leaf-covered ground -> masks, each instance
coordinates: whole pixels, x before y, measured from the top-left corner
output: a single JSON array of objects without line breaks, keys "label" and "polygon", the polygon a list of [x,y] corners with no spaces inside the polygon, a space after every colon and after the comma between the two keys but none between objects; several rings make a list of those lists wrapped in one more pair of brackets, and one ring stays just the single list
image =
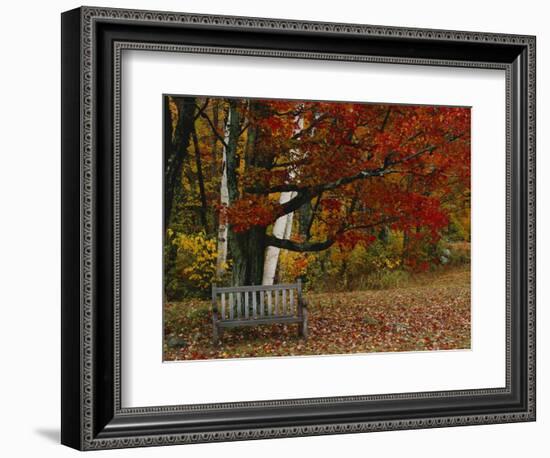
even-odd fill
[{"label": "leaf-covered ground", "polygon": [[297,325],[284,325],[278,324],[225,330],[221,345],[213,346],[212,339],[211,303],[206,301],[190,301],[166,304],[165,313],[164,361],[196,359],[307,355],[459,349],[470,349],[470,268],[435,274],[426,274],[419,277],[407,287],[377,291],[358,291],[339,293],[308,294],[309,307],[308,340],[298,337]]}]

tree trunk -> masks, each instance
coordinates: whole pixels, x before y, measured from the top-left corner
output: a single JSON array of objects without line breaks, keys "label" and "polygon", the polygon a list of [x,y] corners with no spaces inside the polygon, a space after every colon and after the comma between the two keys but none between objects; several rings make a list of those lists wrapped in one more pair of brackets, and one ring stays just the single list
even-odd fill
[{"label": "tree trunk", "polygon": [[181,180],[183,162],[187,154],[191,132],[194,124],[194,116],[196,104],[195,98],[179,98],[175,100],[178,113],[178,119],[173,134],[170,128],[172,121],[168,102],[166,102],[166,126],[167,146],[164,159],[165,163],[165,191],[164,214],[164,228],[168,228],[174,204],[175,190]]},{"label": "tree trunk", "polygon": [[[408,231],[404,230],[403,233],[403,242],[402,247],[401,262],[404,267],[407,262],[409,257],[409,253],[410,237]],[[407,193],[411,191],[413,183],[413,176],[408,176],[406,181],[406,189]]]},{"label": "tree trunk", "polygon": [[231,233],[230,241],[230,245],[233,262],[232,269],[232,281],[234,286],[249,285],[261,285],[264,265],[265,240],[266,228],[259,226],[254,226],[248,231],[241,233]]},{"label": "tree trunk", "polygon": [[383,225],[380,229],[378,235],[379,240],[385,245],[389,244],[390,234],[390,230],[388,226],[387,225]]},{"label": "tree trunk", "polygon": [[[263,285],[273,285],[277,268],[280,251],[280,248],[272,246],[267,246],[265,253],[265,258],[262,282]],[[274,237],[282,239],[289,239],[292,232],[293,212],[292,212],[278,218],[274,223],[272,231]],[[279,202],[281,205],[289,201],[295,197],[296,193],[294,192],[282,192],[280,196]],[[303,119],[298,119],[298,128],[294,133],[301,131],[303,127]],[[293,158],[295,151],[291,149],[290,154],[290,158]],[[295,176],[291,171],[289,175],[291,179]]]},{"label": "tree trunk", "polygon": [[200,198],[201,202],[200,213],[201,222],[206,234],[210,233],[208,229],[207,214],[208,209],[202,167],[201,154],[198,140],[195,129],[193,127],[192,134],[193,141],[194,147],[195,159],[197,170],[197,179],[199,187]]},{"label": "tree trunk", "polygon": [[[265,246],[265,227],[255,226],[244,232],[229,231],[229,244],[232,262],[232,284],[236,286],[244,285],[261,284],[263,269],[263,261]],[[230,202],[233,202],[239,198],[238,179],[238,173],[240,162],[238,154],[238,144],[241,126],[239,113],[236,100],[229,100],[231,121],[229,127],[229,136],[227,144],[227,184]],[[255,132],[249,132],[249,137],[246,148],[252,147],[256,140]]]},{"label": "tree trunk", "polygon": [[[280,248],[272,246],[267,246],[265,253],[265,258],[262,282],[263,285],[273,285],[274,281],[280,252]],[[288,239],[291,235],[293,212],[278,218],[274,223],[272,231],[273,236],[282,239]],[[285,192],[280,195],[279,203],[283,204],[291,200],[295,196],[295,192]]]},{"label": "tree trunk", "polygon": [[313,218],[313,207],[311,201],[307,201],[298,211],[298,230],[300,235],[302,239],[307,241],[309,239],[310,235],[311,222]]},{"label": "tree trunk", "polygon": [[231,107],[228,111],[224,132],[224,143],[222,157],[222,178],[220,188],[220,201],[222,208],[220,212],[220,217],[218,226],[217,247],[217,253],[216,274],[219,279],[224,274],[227,264],[228,240],[228,232],[229,226],[226,219],[225,210],[229,207],[230,201],[228,186],[228,176],[227,155],[228,147],[225,145],[229,145],[230,141],[232,118],[232,111]]},{"label": "tree trunk", "polygon": [[[264,262],[266,227],[254,226],[247,231],[238,233],[230,230],[229,237],[232,265],[232,284],[236,286],[245,285],[260,285],[262,281]],[[237,147],[240,125],[239,115],[236,106],[236,102],[231,101],[232,117],[234,113],[236,118],[232,118],[230,138],[228,145],[228,182],[229,194],[231,202],[239,197],[237,172],[240,162],[237,156]],[[255,148],[261,135],[258,129],[252,123],[247,130],[247,141],[243,151],[245,166],[267,167],[271,162],[273,157],[259,152]],[[257,102],[251,100],[250,107],[251,117],[262,106]]]},{"label": "tree trunk", "polygon": [[[174,99],[177,109],[177,122],[172,130],[172,114],[170,110],[169,99],[165,100],[165,125],[164,129],[165,141],[164,168],[164,212],[163,219],[165,232],[169,227],[170,223],[174,218],[176,203],[182,192],[181,185],[183,164],[188,154],[190,136],[194,123],[194,116],[196,104],[195,98],[180,98]],[[164,251],[164,300],[172,300],[172,296],[166,291],[167,282],[170,277],[169,273],[174,271],[177,257],[177,247],[171,243],[168,237],[166,237]]]},{"label": "tree trunk", "polygon": [[[240,131],[240,116],[236,100],[230,98],[229,105],[229,110],[227,127],[226,146],[226,183],[229,203],[236,201],[239,197],[238,180],[238,172],[240,160],[238,153],[238,146]],[[238,233],[232,230],[226,233],[231,252],[232,266],[232,284],[236,286],[250,284],[251,278],[251,266],[254,260],[254,252],[255,242],[252,229],[243,233]]]},{"label": "tree trunk", "polygon": [[[218,140],[217,135],[212,135],[211,156],[212,154],[211,167],[211,176],[213,177],[217,176],[218,171],[217,170],[217,163],[216,165],[217,159],[218,150],[217,148],[218,144]],[[212,110],[212,122],[216,131],[219,126],[219,109],[220,99],[214,99]]]}]

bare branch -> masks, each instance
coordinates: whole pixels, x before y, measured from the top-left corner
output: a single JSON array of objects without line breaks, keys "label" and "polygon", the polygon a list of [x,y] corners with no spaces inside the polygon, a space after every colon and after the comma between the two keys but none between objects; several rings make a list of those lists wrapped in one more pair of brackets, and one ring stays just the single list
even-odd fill
[{"label": "bare branch", "polygon": [[387,110],[379,130],[381,131],[379,132],[383,132],[386,126],[389,119],[391,110],[391,105]]},{"label": "bare branch", "polygon": [[207,107],[210,99],[207,98],[205,101],[204,105],[201,107],[200,108],[197,104],[196,107],[198,110],[194,117],[194,120],[198,119],[204,112],[204,111]]},{"label": "bare branch", "polygon": [[226,149],[228,146],[224,139],[220,134],[217,129],[217,128],[210,119],[206,113],[202,112],[200,116],[207,121],[210,126],[212,131],[217,138],[222,144]]},{"label": "bare branch", "polygon": [[250,122],[247,122],[242,128],[239,133],[239,137],[247,130],[250,125]]}]

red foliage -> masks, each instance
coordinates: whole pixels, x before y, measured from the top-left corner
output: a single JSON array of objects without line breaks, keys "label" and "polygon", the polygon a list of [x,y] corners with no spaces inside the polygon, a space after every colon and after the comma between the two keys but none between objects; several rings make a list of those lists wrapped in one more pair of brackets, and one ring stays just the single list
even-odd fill
[{"label": "red foliage", "polygon": [[[251,125],[257,128],[258,139],[255,149],[256,158],[247,168],[241,179],[242,195],[228,210],[228,217],[236,231],[245,231],[254,225],[267,226],[287,210],[278,203],[278,192],[295,191],[295,197],[307,194],[309,202],[319,198],[327,237],[336,237],[339,244],[350,247],[360,242],[369,243],[373,226],[378,222],[391,225],[394,230],[401,230],[420,242],[436,243],[440,230],[449,223],[448,210],[443,203],[445,198],[458,190],[470,192],[470,109],[461,107],[418,106],[346,103],[260,100],[245,114]],[[426,267],[420,260],[415,267],[421,270]]]},{"label": "red foliage", "polygon": [[344,232],[337,237],[337,242],[339,246],[349,251],[359,244],[368,245],[376,240],[376,237],[372,235],[356,230],[349,230],[351,231]]},{"label": "red foliage", "polygon": [[275,218],[273,206],[266,202],[266,199],[252,198],[244,198],[235,202],[231,207],[227,209],[227,218],[232,227],[233,232],[245,232],[253,226],[266,226],[273,222]]}]

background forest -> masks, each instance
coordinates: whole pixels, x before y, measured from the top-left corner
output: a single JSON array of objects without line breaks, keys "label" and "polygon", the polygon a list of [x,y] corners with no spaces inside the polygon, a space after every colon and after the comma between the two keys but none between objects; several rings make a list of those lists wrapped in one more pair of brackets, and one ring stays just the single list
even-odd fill
[{"label": "background forest", "polygon": [[[334,353],[469,347],[470,171],[470,108],[456,107],[171,96],[165,97],[165,241],[164,245],[165,317],[165,359]],[[293,338],[284,325],[232,331],[221,349],[210,344],[210,291],[212,285],[268,285],[301,279],[310,298],[312,334],[306,343]]]}]

